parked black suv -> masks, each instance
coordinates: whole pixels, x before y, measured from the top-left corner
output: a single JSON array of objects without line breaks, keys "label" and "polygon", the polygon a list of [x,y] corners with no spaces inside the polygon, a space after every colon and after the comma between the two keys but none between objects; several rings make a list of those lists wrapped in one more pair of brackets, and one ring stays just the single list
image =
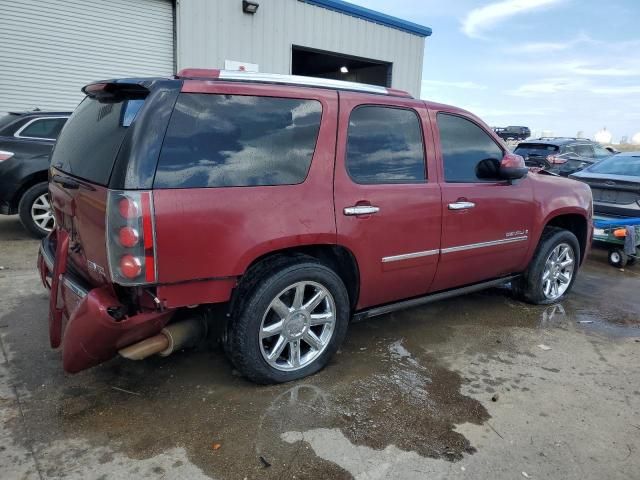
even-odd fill
[{"label": "parked black suv", "polygon": [[612,152],[598,144],[587,139],[562,137],[544,137],[520,143],[513,152],[524,157],[526,166],[540,168],[564,176],[568,175],[589,166],[602,159],[611,156]]},{"label": "parked black suv", "polygon": [[71,112],[53,112],[31,111],[30,112],[10,113],[0,117],[0,214],[10,215],[19,213],[21,222],[28,231],[38,237],[44,237],[53,227],[55,221],[49,204],[47,179],[49,164],[49,156],[56,139],[69,116]]},{"label": "parked black suv", "polygon": [[524,140],[530,137],[531,133],[529,128],[525,126],[509,126],[505,127],[493,127],[494,132],[504,140]]}]

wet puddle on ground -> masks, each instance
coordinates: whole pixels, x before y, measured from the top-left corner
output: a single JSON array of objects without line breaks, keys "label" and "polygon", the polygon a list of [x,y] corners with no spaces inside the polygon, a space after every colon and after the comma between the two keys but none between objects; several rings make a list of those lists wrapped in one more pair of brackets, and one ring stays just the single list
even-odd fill
[{"label": "wet puddle on ground", "polygon": [[[447,368],[440,356],[479,353],[506,363],[519,355],[531,355],[512,333],[516,329],[570,329],[614,337],[639,336],[639,306],[609,285],[587,274],[574,295],[560,305],[539,308],[515,301],[505,289],[496,289],[395,314],[352,325],[345,345],[326,369],[311,378],[284,385],[257,387],[237,376],[218,348],[203,347],[198,350],[134,363],[118,359],[72,377],[61,372],[59,353],[49,351],[46,336],[46,297],[39,295],[22,299],[29,307],[2,317],[10,328],[5,340],[13,349],[12,375],[23,395],[26,435],[16,418],[11,426],[18,438],[42,454],[50,476],[61,475],[65,468],[48,448],[57,442],[81,439],[87,443],[78,449],[80,456],[90,448],[108,447],[133,459],[147,459],[181,448],[190,462],[209,475],[222,478],[350,478],[354,473],[340,467],[340,449],[365,448],[389,456],[409,453],[427,458],[456,461],[475,452],[474,446],[455,429],[458,424],[484,424],[491,418],[482,403],[461,391],[488,395],[507,380],[471,364],[472,375],[463,376]],[[172,477],[170,470],[183,468],[185,459],[165,464],[160,473]],[[117,461],[107,452],[97,460],[106,464]],[[520,388],[517,381],[511,381],[509,388]]]}]

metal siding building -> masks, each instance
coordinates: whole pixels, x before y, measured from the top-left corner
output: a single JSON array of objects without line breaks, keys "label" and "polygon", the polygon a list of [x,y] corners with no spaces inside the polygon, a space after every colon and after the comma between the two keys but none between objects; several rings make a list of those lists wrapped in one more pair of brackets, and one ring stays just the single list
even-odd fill
[{"label": "metal siding building", "polygon": [[[0,112],[27,110],[37,107],[44,110],[72,110],[82,98],[80,88],[89,82],[101,79],[134,76],[168,76],[185,67],[223,68],[228,60],[258,64],[260,72],[288,74],[293,73],[383,84],[419,95],[425,37],[431,34],[430,29],[337,0],[257,0],[260,6],[255,14],[244,13],[242,0],[0,0],[2,7],[0,19]],[[337,65],[350,65],[349,73],[340,74]],[[335,73],[318,72],[316,67],[321,64]]]},{"label": "metal siding building", "polygon": [[178,69],[191,66],[219,68],[229,59],[259,64],[261,72],[292,74],[292,46],[299,46],[392,63],[391,87],[406,90],[417,96],[420,92],[425,37],[309,3],[296,0],[260,0],[258,12],[254,15],[245,14],[240,7],[241,1],[179,0],[177,12]]},{"label": "metal siding building", "polygon": [[82,86],[94,80],[114,77],[171,75],[174,70],[174,23],[173,2],[166,0],[0,0],[0,66],[0,112],[30,110],[37,107],[43,110],[72,110],[83,97],[80,91]]}]

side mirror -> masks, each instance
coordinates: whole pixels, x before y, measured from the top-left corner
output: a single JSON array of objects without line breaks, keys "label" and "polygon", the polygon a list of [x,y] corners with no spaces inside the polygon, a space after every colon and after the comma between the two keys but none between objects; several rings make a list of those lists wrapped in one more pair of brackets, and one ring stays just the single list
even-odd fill
[{"label": "side mirror", "polygon": [[502,179],[511,181],[523,178],[528,174],[528,169],[525,164],[524,158],[519,155],[511,153],[506,153],[500,163],[499,172]]}]

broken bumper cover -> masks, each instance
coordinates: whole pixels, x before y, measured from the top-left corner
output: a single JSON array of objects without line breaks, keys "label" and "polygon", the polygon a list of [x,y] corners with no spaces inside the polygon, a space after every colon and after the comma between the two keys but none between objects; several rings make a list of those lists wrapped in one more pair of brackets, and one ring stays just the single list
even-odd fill
[{"label": "broken bumper cover", "polygon": [[111,359],[117,354],[118,350],[158,333],[170,319],[173,311],[151,311],[141,313],[118,320],[109,313],[110,308],[122,306],[110,285],[96,288],[89,287],[69,273],[58,273],[61,269],[56,263],[56,256],[51,246],[55,237],[54,233],[42,241],[38,257],[38,267],[44,287],[51,290],[49,321],[50,342],[54,349],[62,344],[63,368],[70,373],[75,373]]}]

